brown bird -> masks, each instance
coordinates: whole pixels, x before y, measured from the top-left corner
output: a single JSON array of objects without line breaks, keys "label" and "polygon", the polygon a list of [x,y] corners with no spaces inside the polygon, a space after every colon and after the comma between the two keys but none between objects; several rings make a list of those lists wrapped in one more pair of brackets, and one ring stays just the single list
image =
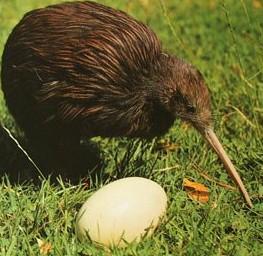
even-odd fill
[{"label": "brown bird", "polygon": [[[77,148],[80,143],[81,136],[91,137],[96,136],[117,137],[122,136],[144,138],[150,138],[161,135],[167,132],[177,117],[189,122],[203,135],[218,155],[227,170],[240,189],[248,205],[252,207],[250,198],[238,174],[213,131],[210,103],[210,95],[202,75],[196,68],[180,59],[163,51],[159,41],[155,34],[150,28],[123,12],[92,2],[86,1],[59,4],[36,10],[27,13],[13,30],[6,43],[2,59],[2,87],[8,108],[31,143],[47,149],[45,157],[49,154],[55,155],[63,155],[62,148],[67,152],[73,152],[72,148]],[[62,158],[53,157],[65,162],[69,156]]]}]

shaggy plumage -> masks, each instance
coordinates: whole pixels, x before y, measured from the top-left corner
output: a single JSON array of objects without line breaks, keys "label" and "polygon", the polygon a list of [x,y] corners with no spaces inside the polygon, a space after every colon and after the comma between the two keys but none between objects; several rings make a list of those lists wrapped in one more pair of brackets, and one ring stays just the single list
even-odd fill
[{"label": "shaggy plumage", "polygon": [[[163,53],[158,39],[151,29],[122,12],[91,2],[79,2],[60,4],[29,12],[14,29],[7,42],[3,56],[2,71],[2,83],[6,101],[11,112],[29,137],[42,135],[46,133],[56,135],[55,138],[61,137],[61,128],[68,138],[73,133],[88,136],[112,136],[151,137],[160,135],[166,132],[174,121],[173,98],[177,98],[182,101],[177,107],[177,113],[184,112],[183,105],[188,104],[190,110],[195,111],[196,106],[192,104],[192,98],[202,99],[199,105],[205,108],[204,119],[202,125],[206,125],[210,117],[206,110],[209,106],[209,96],[200,74],[194,68],[178,59]],[[191,113],[180,113],[189,119]],[[186,95],[188,89],[192,91],[192,95]]]}]

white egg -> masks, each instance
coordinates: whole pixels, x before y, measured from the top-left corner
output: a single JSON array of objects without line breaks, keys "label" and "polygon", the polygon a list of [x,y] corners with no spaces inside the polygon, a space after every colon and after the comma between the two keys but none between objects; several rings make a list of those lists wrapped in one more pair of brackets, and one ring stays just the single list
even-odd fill
[{"label": "white egg", "polygon": [[77,236],[82,240],[88,237],[93,241],[106,246],[124,246],[128,243],[135,241],[139,241],[142,237],[151,235],[159,223],[166,210],[167,204],[167,197],[165,192],[161,186],[151,180],[139,177],[130,177],[115,181],[101,188],[88,199],[81,208],[77,216],[76,229]]}]

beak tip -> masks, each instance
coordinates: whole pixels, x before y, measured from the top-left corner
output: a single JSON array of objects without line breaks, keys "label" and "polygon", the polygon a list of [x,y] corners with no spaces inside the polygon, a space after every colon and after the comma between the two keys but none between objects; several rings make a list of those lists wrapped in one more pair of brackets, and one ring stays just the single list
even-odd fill
[{"label": "beak tip", "polygon": [[206,128],[204,131],[204,135],[206,139],[211,146],[217,154],[220,159],[224,165],[229,174],[235,182],[239,188],[239,189],[243,196],[248,206],[252,209],[253,205],[250,198],[248,193],[238,173],[223,148],[217,137],[211,128]]}]

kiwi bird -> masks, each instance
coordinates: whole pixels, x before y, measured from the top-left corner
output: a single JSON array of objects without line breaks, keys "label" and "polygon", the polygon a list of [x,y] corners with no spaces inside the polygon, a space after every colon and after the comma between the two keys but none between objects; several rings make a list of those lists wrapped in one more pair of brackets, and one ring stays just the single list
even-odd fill
[{"label": "kiwi bird", "polygon": [[[78,148],[81,136],[90,137],[97,136],[112,137],[127,136],[125,137],[151,138],[162,135],[167,132],[177,118],[190,123],[199,131],[212,147],[241,191],[248,205],[252,206],[249,196],[238,174],[213,131],[210,102],[210,95],[203,77],[199,71],[190,64],[164,51],[155,33],[147,26],[131,17],[125,13],[97,3],[86,1],[58,4],[31,11],[25,15],[12,31],[6,43],[2,58],[2,87],[7,105],[10,111],[30,142],[39,145],[42,149],[47,148],[46,157],[50,154],[55,155],[60,155],[64,152],[73,152],[71,148]],[[69,156],[60,158],[62,162]]]}]

